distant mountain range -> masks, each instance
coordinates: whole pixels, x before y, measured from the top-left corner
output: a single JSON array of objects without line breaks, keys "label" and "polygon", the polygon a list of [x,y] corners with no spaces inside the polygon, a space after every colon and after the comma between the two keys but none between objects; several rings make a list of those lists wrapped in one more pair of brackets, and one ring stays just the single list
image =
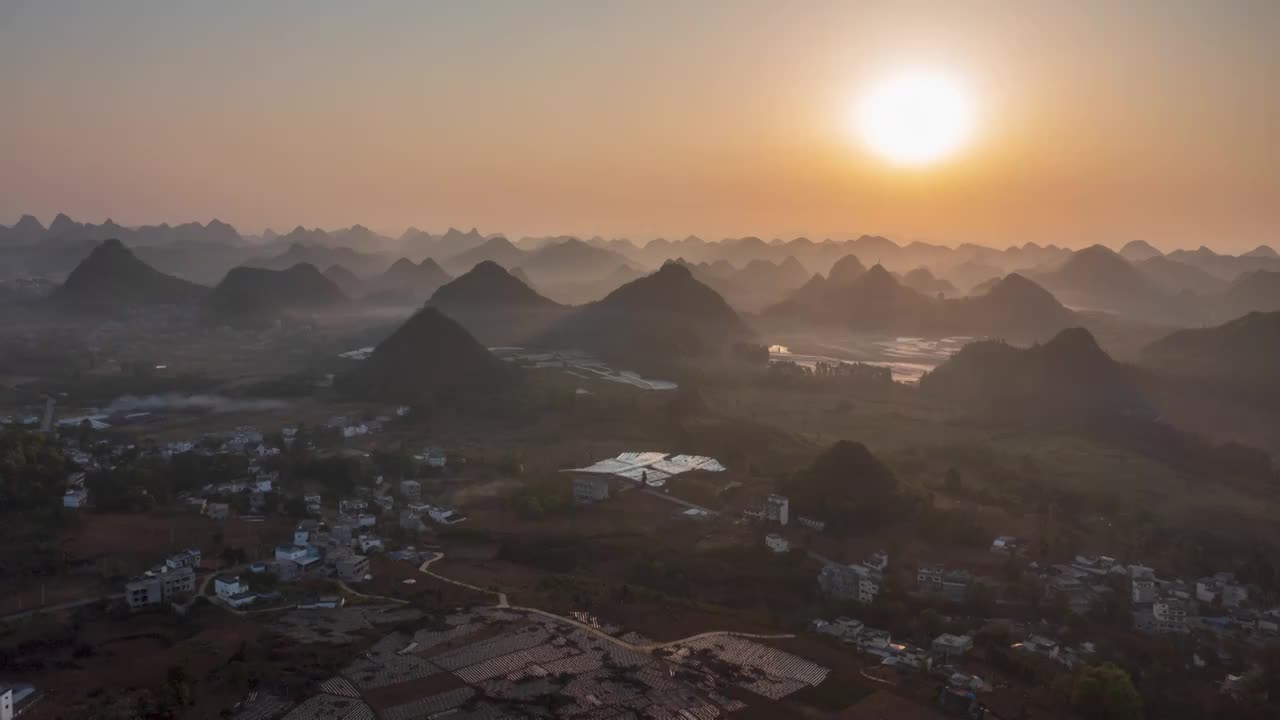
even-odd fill
[{"label": "distant mountain range", "polygon": [[779,263],[761,259],[752,260],[739,270],[727,261],[692,263],[678,257],[674,262],[688,268],[695,278],[718,292],[736,309],[747,312],[753,312],[778,302],[809,281],[809,274],[794,257],[789,256]]},{"label": "distant mountain range", "polygon": [[1014,271],[1046,287],[1068,306],[1112,312],[1155,323],[1195,324],[1266,307],[1250,307],[1215,298],[1243,276],[1260,270],[1280,274],[1280,255],[1266,245],[1236,257],[1204,249],[1163,253],[1144,241],[1130,241],[1117,253],[1099,245],[1079,251],[1031,243],[999,249],[967,243],[954,248],[917,242],[901,245],[879,235],[840,240],[734,238],[713,242],[692,236],[679,240],[660,239],[641,244],[624,239],[554,237],[521,239],[516,244],[500,236],[450,228],[440,236],[411,227],[398,237],[383,236],[360,224],[335,231],[297,227],[284,234],[243,235],[222,221],[125,227],[109,220],[101,224],[81,223],[61,214],[47,227],[31,215],[0,229],[0,279],[36,276],[61,279],[104,239],[117,238],[158,271],[210,286],[239,264],[281,271],[303,262],[327,269],[338,264],[367,283],[400,257],[418,263],[430,256],[448,274],[463,274],[485,259],[519,272],[544,295],[566,304],[594,301],[670,260],[681,259],[700,281],[718,291],[739,311],[757,312],[778,304],[821,273],[828,282],[837,263],[852,256],[862,267],[881,265],[904,286],[924,295],[952,297],[977,287],[987,290],[996,279]]},{"label": "distant mountain range", "polygon": [[765,310],[758,321],[766,328],[794,331],[797,327],[836,328],[849,331],[881,333],[906,332],[929,334],[972,334],[1034,339],[1046,337],[1077,322],[1073,314],[1042,287],[1018,274],[1012,274],[991,283],[979,294],[951,299],[923,294],[907,286],[879,264],[864,272],[856,259],[847,258],[833,266],[831,278],[814,277],[786,300]]}]

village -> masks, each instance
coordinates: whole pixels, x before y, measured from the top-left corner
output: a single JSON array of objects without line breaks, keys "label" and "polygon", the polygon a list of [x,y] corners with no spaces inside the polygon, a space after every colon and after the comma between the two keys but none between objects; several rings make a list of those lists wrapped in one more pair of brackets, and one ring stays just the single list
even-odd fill
[{"label": "village", "polygon": [[[686,640],[653,640],[586,607],[567,612],[514,605],[499,578],[492,584],[454,578],[442,566],[469,572],[458,560],[438,564],[451,551],[448,530],[469,521],[470,507],[453,505],[445,488],[468,474],[467,459],[442,447],[422,446],[407,452],[411,473],[393,477],[368,470],[341,495],[283,480],[275,460],[318,432],[287,424],[270,433],[249,426],[141,447],[102,439],[86,445],[72,431],[94,420],[78,417],[61,435],[64,453],[73,464],[62,503],[68,512],[91,513],[97,501],[85,477],[140,453],[168,460],[184,454],[242,460],[243,476],[180,492],[166,509],[202,522],[250,528],[247,542],[210,557],[195,545],[166,554],[106,597],[134,613],[187,612],[199,601],[279,627],[312,627],[304,637],[326,636],[314,627],[350,614],[361,628],[429,616],[414,605],[425,587],[442,583],[471,594],[476,606],[444,617],[448,631],[392,632],[312,697],[293,704],[270,692],[255,692],[234,718],[275,717],[270,707],[290,718],[322,717],[337,702],[404,719],[455,710],[459,717],[495,717],[503,699],[562,693],[580,700],[556,716],[569,717],[599,704],[636,711],[655,703],[699,717],[719,717],[821,685],[833,669],[767,644],[798,636],[844,651],[847,668],[872,687],[892,688],[944,712],[967,717],[1012,717],[1019,673],[1032,666],[1067,673],[1092,663],[1117,632],[1176,639],[1189,667],[1240,667],[1218,679],[1221,692],[1229,694],[1247,688],[1249,668],[1234,662],[1237,645],[1261,647],[1280,635],[1280,606],[1260,589],[1240,583],[1229,573],[1186,579],[1159,577],[1154,568],[1109,557],[1077,555],[1052,562],[1033,558],[1033,542],[1011,536],[994,537],[982,563],[903,561],[883,548],[837,561],[826,525],[779,493],[747,497],[734,507],[713,507],[679,496],[687,479],[729,487],[733,471],[711,456],[629,451],[557,472],[575,515],[588,516],[605,507],[658,503],[675,523],[752,542],[760,553],[813,569],[811,583],[823,607],[844,610],[755,634],[710,627]],[[352,441],[367,443],[409,410],[396,407],[369,420],[332,417],[324,426],[336,442],[327,452],[367,466],[369,451],[351,448]],[[931,634],[884,612],[886,597],[925,610]],[[1081,633],[1102,608],[1122,609],[1126,628],[1108,627],[1103,638]],[[975,660],[975,647],[995,644],[1001,656],[1019,658],[1021,669],[993,664],[990,652]],[[404,707],[389,707],[378,688],[418,683],[424,690],[392,693]],[[41,699],[40,688],[17,684],[19,712]],[[94,597],[71,602],[72,607],[104,600]],[[737,700],[744,689],[754,701]]]}]

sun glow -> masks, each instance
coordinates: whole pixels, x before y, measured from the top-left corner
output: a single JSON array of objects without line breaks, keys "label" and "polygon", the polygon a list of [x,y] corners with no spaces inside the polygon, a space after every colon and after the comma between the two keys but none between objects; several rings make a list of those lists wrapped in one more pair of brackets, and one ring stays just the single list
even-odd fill
[{"label": "sun glow", "polygon": [[939,161],[961,149],[972,136],[976,120],[976,108],[971,94],[959,80],[945,73],[931,70],[910,70],[884,77],[870,87],[856,105],[853,119],[854,131],[871,150],[893,164],[914,167],[929,165]]}]

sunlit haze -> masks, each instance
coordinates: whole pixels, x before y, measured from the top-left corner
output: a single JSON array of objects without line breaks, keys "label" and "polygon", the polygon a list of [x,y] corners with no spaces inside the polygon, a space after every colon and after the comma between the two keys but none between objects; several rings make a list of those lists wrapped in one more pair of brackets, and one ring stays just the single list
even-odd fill
[{"label": "sunlit haze", "polygon": [[925,166],[936,162],[961,148],[973,131],[976,113],[974,100],[959,82],[936,70],[913,70],[896,72],[877,81],[858,102],[856,121],[858,131],[869,148],[894,163],[909,166]]},{"label": "sunlit haze", "polygon": [[[805,3],[569,2],[347,3],[314,1],[186,3],[5,1],[0,7],[0,93],[6,109],[0,148],[0,224],[12,224],[23,213],[130,224],[222,219],[247,232],[360,223],[393,235],[412,225],[438,232],[451,225],[487,232],[651,237],[851,237],[872,232],[907,242],[1088,245],[1142,239],[1167,249],[1205,244],[1233,252],[1276,241],[1280,218],[1280,83],[1276,82],[1280,3],[1256,0],[1219,4],[1179,0],[1136,2],[885,2]],[[859,104],[902,71],[921,68],[945,88],[933,99],[944,106],[906,139],[891,100],[860,115]]]}]

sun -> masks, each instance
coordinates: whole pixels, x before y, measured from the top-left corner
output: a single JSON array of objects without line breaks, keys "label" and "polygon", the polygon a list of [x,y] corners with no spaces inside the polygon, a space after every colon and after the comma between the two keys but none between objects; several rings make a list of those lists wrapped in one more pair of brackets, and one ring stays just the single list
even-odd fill
[{"label": "sun", "polygon": [[976,120],[976,109],[972,95],[960,80],[944,72],[924,69],[914,69],[885,76],[871,86],[856,104],[853,120],[854,131],[871,150],[893,164],[911,167],[927,166],[948,157],[963,147],[972,137]]}]

